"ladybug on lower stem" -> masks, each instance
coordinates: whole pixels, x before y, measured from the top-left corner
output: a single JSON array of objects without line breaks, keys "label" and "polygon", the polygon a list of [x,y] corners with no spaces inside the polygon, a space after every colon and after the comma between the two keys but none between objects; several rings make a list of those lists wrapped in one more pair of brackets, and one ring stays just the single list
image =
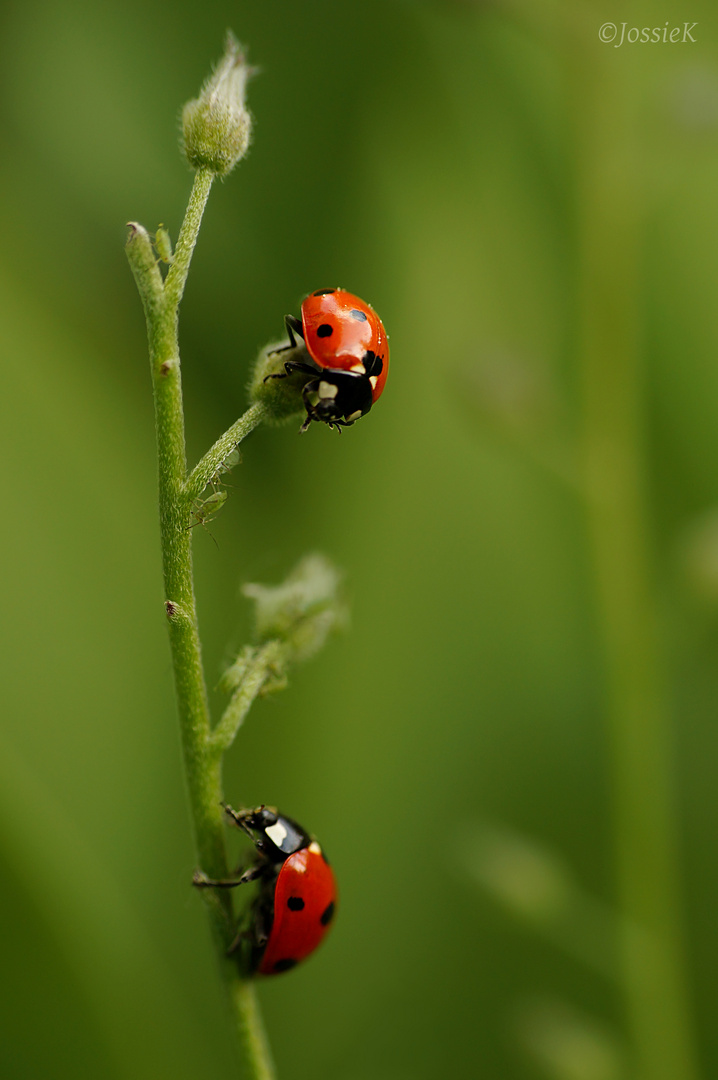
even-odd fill
[{"label": "ladybug on lower stem", "polygon": [[318,290],[305,299],[301,307],[301,320],[291,315],[284,316],[290,343],[275,352],[294,351],[298,357],[284,361],[284,372],[270,375],[265,378],[283,378],[300,371],[310,377],[301,390],[307,416],[301,430],[306,431],[312,421],[323,422],[339,431],[367,413],[382,394],[388,373],[389,353],[387,337],[383,324],[371,306],[353,294],[339,288]]},{"label": "ladybug on lower stem", "polygon": [[230,821],[245,832],[255,844],[256,857],[237,879],[211,880],[197,871],[193,883],[199,887],[233,887],[256,880],[260,883],[259,890],[249,909],[247,928],[239,933],[229,951],[239,951],[240,962],[247,975],[273,975],[289,970],[313,952],[324,938],[335,913],[337,893],[334,875],[320,846],[297,822],[266,806],[237,811],[226,805],[224,809]]}]

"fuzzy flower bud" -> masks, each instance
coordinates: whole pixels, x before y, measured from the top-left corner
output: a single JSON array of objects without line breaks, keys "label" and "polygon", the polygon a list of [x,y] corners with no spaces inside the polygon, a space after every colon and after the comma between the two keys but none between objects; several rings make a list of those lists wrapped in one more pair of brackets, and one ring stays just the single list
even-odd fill
[{"label": "fuzzy flower bud", "polygon": [[257,71],[246,63],[243,49],[232,34],[228,31],[224,54],[210,78],[205,83],[198,98],[192,100],[185,105],[182,112],[183,148],[190,165],[195,169],[206,168],[221,177],[226,176],[247,152],[251,134],[251,117],[245,105],[246,82]]},{"label": "fuzzy flower bud", "polygon": [[287,684],[287,671],[291,664],[308,660],[321,650],[330,634],[342,628],[347,620],[347,611],[340,594],[340,573],[323,555],[313,554],[303,558],[279,586],[248,584],[242,589],[245,595],[255,601],[255,645],[247,646],[222,676],[221,685],[227,692],[236,693],[259,666],[265,669],[261,691],[263,695],[283,689]]},{"label": "fuzzy flower bud", "polygon": [[340,573],[322,554],[312,554],[304,557],[281,585],[246,584],[243,589],[244,595],[254,600],[256,605],[256,635],[261,643],[275,639],[281,642],[289,659],[295,662],[307,660],[322,648],[329,634],[345,622],[346,612],[340,597]]},{"label": "fuzzy flower bud", "polygon": [[[265,422],[277,426],[304,413],[306,408],[302,396],[302,388],[308,380],[308,376],[300,371],[284,376],[284,362],[288,359],[298,359],[306,362],[311,359],[306,352],[303,341],[295,350],[288,350],[286,340],[271,343],[260,351],[248,388],[251,404],[262,403],[267,409]],[[280,379],[271,376],[282,374]]]}]

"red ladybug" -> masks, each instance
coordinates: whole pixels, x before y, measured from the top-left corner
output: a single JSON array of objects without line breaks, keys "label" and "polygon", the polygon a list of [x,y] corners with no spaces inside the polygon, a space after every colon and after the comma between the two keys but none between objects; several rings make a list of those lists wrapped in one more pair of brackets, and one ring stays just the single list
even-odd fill
[{"label": "red ladybug", "polygon": [[312,421],[321,421],[338,430],[351,424],[368,412],[381,395],[387,378],[389,359],[387,336],[381,321],[370,305],[354,295],[341,289],[323,289],[315,292],[305,299],[301,308],[301,320],[291,315],[284,316],[290,343],[278,352],[295,350],[298,358],[284,361],[285,371],[267,378],[283,378],[295,372],[303,372],[311,377],[301,389],[308,416],[301,430],[306,431]]},{"label": "red ladybug", "polygon": [[214,881],[195,873],[194,883],[199,886],[233,887],[254,880],[260,881],[259,890],[249,909],[247,923],[230,949],[237,952],[246,975],[256,974],[271,975],[289,970],[314,951],[324,938],[335,913],[337,892],[334,875],[320,846],[298,823],[267,806],[237,811],[226,805],[225,810],[231,821],[249,835],[258,853],[251,865],[236,879]]}]

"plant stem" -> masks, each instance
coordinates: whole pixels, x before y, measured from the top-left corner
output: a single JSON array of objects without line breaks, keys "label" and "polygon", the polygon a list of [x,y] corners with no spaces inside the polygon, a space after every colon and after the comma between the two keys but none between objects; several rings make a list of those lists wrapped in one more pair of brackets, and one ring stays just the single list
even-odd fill
[{"label": "plant stem", "polygon": [[672,736],[658,602],[654,585],[645,462],[644,381],[639,329],[639,260],[637,166],[633,156],[637,137],[632,117],[635,94],[612,55],[587,53],[578,45],[580,64],[574,97],[582,106],[576,121],[579,168],[579,349],[588,536],[596,591],[599,627],[606,664],[608,729],[614,804],[614,837],[619,898],[622,910],[621,947],[626,1004],[639,1077],[644,1080],[694,1080],[699,1075],[692,1038],[681,931],[676,810],[671,764]]},{"label": "plant stem", "polygon": [[[196,175],[174,257],[163,286],[148,234],[141,226],[133,224],[126,249],[146,314],[155,408],[158,457],[160,526],[166,609],[185,770],[198,863],[211,878],[225,878],[228,874],[222,807],[221,756],[211,743],[211,727],[199,636],[193,582],[190,518],[193,497],[188,486],[181,376],[177,332],[178,310],[213,176],[208,170],[199,170]],[[214,940],[233,1015],[234,1024],[255,1080],[269,1080],[273,1076],[253,988],[241,980],[236,964],[225,956],[235,932],[232,898],[225,890],[207,890],[206,901]],[[224,456],[263,418],[255,406],[231,428],[231,445]]]},{"label": "plant stem", "polygon": [[281,655],[281,644],[277,641],[272,640],[257,650],[243,671],[240,683],[235,689],[227,706],[220,720],[210,736],[210,745],[220,756],[232,743],[251,706],[266,683]]},{"label": "plant stem", "polygon": [[189,267],[214,177],[210,169],[201,169],[196,172],[192,190],[172,261],[165,282],[165,299],[169,310],[174,313],[175,324],[188,273]]},{"label": "plant stem", "polygon": [[186,481],[186,490],[190,500],[197,498],[235,447],[262,422],[268,412],[264,403],[256,403],[249,408],[216,442],[197,464]]},{"label": "plant stem", "polygon": [[[158,451],[160,522],[166,604],[168,608],[170,642],[191,811],[200,863],[210,876],[227,874],[223,831],[219,767],[211,767],[206,753],[210,724],[197,621],[192,568],[191,534],[188,528],[188,504],[184,489],[187,467],[177,325],[178,309],[212,179],[211,173],[200,171],[196,175],[186,214],[178,240],[173,263],[167,277],[154,347],[150,336],[150,358],[153,380]],[[224,901],[227,915],[231,914],[231,903]]]},{"label": "plant stem", "polygon": [[254,984],[246,980],[236,980],[233,987],[233,996],[236,1006],[237,1015],[241,1018],[240,1030],[246,1057],[251,1069],[255,1080],[274,1080],[275,1073],[270,1051],[259,1010]]}]

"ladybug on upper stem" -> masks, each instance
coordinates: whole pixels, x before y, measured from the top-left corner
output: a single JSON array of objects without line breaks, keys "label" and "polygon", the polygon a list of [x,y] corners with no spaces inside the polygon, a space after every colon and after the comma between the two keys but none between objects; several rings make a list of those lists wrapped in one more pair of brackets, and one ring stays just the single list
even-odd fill
[{"label": "ladybug on upper stem", "polygon": [[322,289],[313,293],[302,302],[300,319],[290,315],[284,317],[290,343],[275,352],[295,350],[300,358],[285,360],[283,372],[270,375],[265,378],[283,378],[295,372],[302,372],[310,377],[301,390],[308,417],[300,429],[305,432],[312,421],[322,421],[339,431],[367,413],[382,394],[388,373],[389,355],[387,336],[381,321],[371,306],[356,296],[342,289]]},{"label": "ladybug on upper stem", "polygon": [[337,893],[334,875],[320,846],[298,823],[267,806],[236,811],[226,805],[224,809],[229,819],[253,840],[257,856],[237,879],[210,880],[198,871],[193,880],[197,887],[233,887],[255,880],[260,881],[260,888],[249,909],[247,928],[240,932],[230,948],[230,952],[238,951],[241,965],[247,975],[259,974],[270,975],[289,970],[315,950],[326,934],[335,913]]}]

